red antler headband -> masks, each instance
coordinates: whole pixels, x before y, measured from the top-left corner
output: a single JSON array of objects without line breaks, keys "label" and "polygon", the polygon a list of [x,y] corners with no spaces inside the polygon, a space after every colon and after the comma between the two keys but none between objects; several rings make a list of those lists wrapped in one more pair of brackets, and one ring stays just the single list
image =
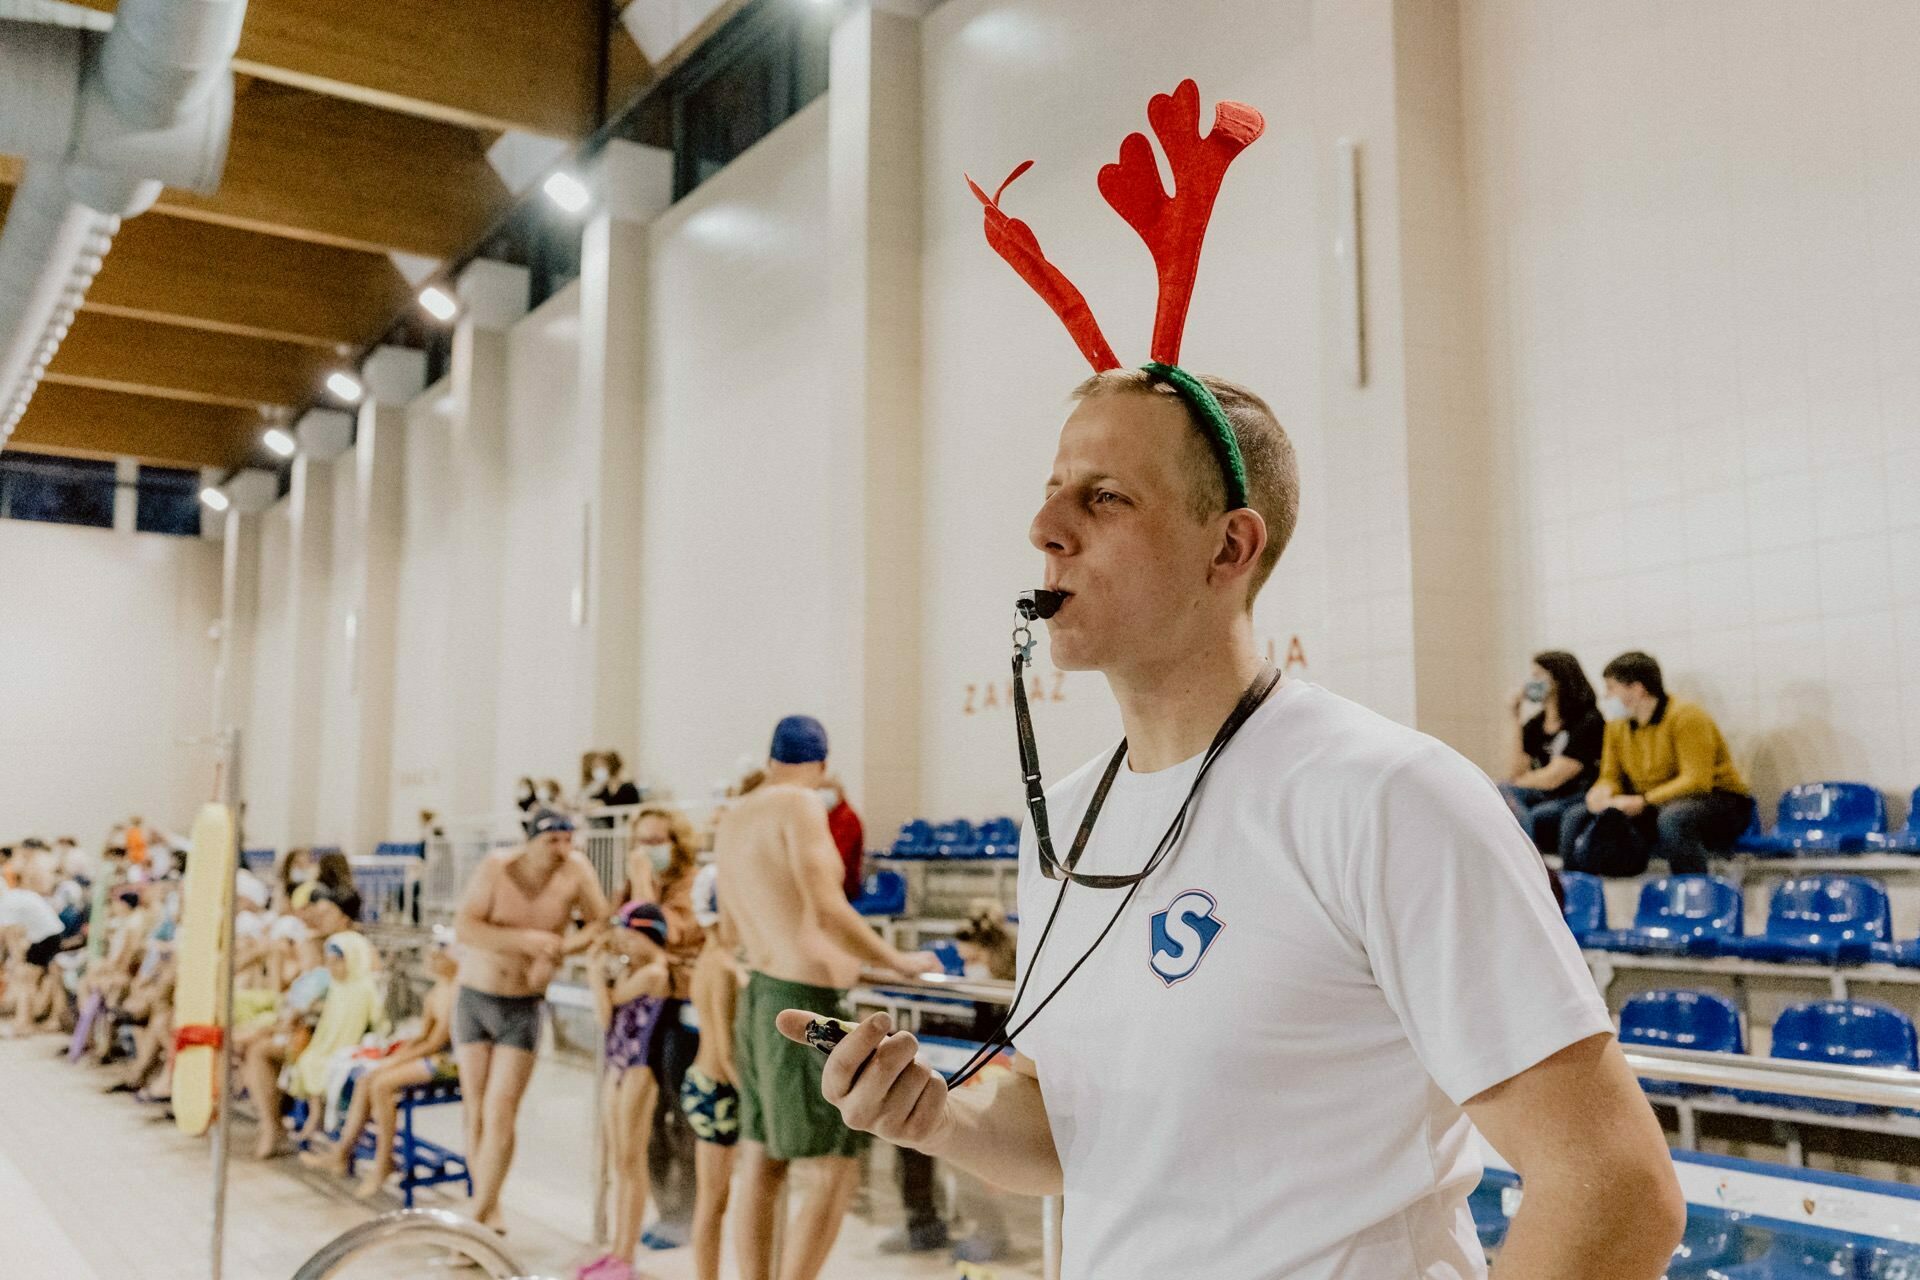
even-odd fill
[{"label": "red antler headband", "polygon": [[[1160,282],[1148,372],[1172,385],[1207,425],[1227,486],[1229,511],[1247,505],[1245,468],[1235,433],[1221,406],[1202,381],[1178,366],[1179,351],[1206,228],[1227,166],[1265,130],[1262,114],[1245,104],[1225,100],[1216,105],[1214,127],[1204,138],[1199,133],[1200,105],[1197,84],[1188,78],[1170,95],[1156,94],[1148,105],[1148,119],[1168,158],[1175,188],[1170,196],[1163,187],[1152,148],[1142,133],[1130,133],[1120,147],[1119,161],[1102,167],[1097,184],[1108,203],[1146,241]],[[990,199],[969,176],[967,184],[985,208],[985,233],[989,243],[1054,311],[1096,372],[1121,367],[1082,294],[1044,255],[1030,227],[1002,211],[998,203],[1009,185],[1034,165],[1030,159],[1017,166]]]}]

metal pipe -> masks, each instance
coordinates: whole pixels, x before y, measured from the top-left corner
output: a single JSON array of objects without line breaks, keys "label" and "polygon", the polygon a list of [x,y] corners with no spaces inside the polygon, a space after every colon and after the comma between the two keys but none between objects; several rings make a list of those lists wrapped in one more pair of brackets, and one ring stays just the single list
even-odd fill
[{"label": "metal pipe", "polygon": [[1012,1003],[1014,984],[1008,981],[963,977],[941,974],[929,974],[911,978],[897,977],[883,970],[867,969],[861,976],[862,988],[867,990],[914,991],[951,998],[963,997],[986,1003],[1008,1005]]},{"label": "metal pipe", "polygon": [[1628,1064],[1639,1077],[1717,1088],[1751,1089],[1803,1097],[1891,1108],[1920,1107],[1920,1074],[1909,1070],[1854,1066],[1845,1064],[1799,1061],[1638,1045],[1624,1045]]},{"label": "metal pipe", "polygon": [[444,1209],[397,1210],[354,1226],[321,1248],[295,1274],[292,1280],[327,1280],[358,1255],[373,1247],[396,1241],[448,1248],[474,1261],[494,1280],[513,1280],[524,1275],[493,1232]]},{"label": "metal pipe", "polygon": [[[213,1139],[213,1189],[209,1280],[222,1280],[224,1268],[225,1218],[229,1176],[230,1127],[232,1106],[230,1039],[233,1027],[234,966],[233,957],[236,898],[231,889],[227,896],[228,906],[221,922],[222,934],[219,969],[222,1041],[215,1063],[215,1123]],[[219,794],[230,815],[233,834],[234,865],[238,867],[240,850],[244,848],[238,778],[240,731],[235,726],[219,734],[220,746]]]}]

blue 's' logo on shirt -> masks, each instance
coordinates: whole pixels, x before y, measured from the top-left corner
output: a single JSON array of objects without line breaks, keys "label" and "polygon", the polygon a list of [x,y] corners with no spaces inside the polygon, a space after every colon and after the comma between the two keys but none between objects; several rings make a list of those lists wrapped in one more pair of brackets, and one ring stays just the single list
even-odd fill
[{"label": "blue 's' logo on shirt", "polygon": [[1217,904],[1212,895],[1200,890],[1188,890],[1177,895],[1167,908],[1151,916],[1150,968],[1169,987],[1190,977],[1225,926],[1215,912]]}]

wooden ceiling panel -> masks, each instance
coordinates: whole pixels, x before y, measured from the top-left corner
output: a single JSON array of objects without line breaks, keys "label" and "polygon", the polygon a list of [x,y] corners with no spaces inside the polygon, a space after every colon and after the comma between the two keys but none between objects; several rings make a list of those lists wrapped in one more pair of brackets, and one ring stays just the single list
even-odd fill
[{"label": "wooden ceiling panel", "polygon": [[468,128],[392,113],[359,103],[253,80],[237,96],[228,160],[219,191],[209,198],[169,189],[155,211],[366,251],[396,251],[445,260],[464,252],[508,206],[512,197],[485,158],[491,139]]},{"label": "wooden ceiling panel", "polygon": [[249,410],[141,396],[88,388],[42,383],[8,443],[24,449],[45,448],[105,457],[124,456],[170,466],[228,468],[243,465],[258,451],[262,424],[259,414]]},{"label": "wooden ceiling panel", "polygon": [[[522,130],[547,136],[576,140],[596,125],[594,97],[601,18],[601,0],[458,0],[250,0],[234,66],[237,70],[266,79],[391,110],[472,127]],[[117,0],[79,0],[89,8],[112,12]]]},{"label": "wooden ceiling panel", "polygon": [[385,257],[177,218],[145,216],[126,221],[88,295],[84,309],[281,341],[345,348],[362,345],[380,334],[412,295],[404,279]]},{"label": "wooden ceiling panel", "polygon": [[332,353],[324,348],[221,333],[84,310],[76,317],[45,377],[54,383],[243,408],[292,407],[309,401],[334,361]]}]

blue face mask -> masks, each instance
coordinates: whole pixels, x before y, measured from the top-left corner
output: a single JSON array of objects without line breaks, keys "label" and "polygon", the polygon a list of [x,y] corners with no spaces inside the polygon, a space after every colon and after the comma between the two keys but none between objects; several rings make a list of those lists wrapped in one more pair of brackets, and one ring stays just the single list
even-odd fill
[{"label": "blue face mask", "polygon": [[1535,704],[1544,704],[1549,691],[1548,682],[1538,679],[1530,680],[1524,687],[1523,696],[1525,701]]},{"label": "blue face mask", "polygon": [[1629,715],[1628,710],[1622,700],[1616,697],[1608,696],[1600,700],[1599,707],[1604,718],[1608,721],[1618,721],[1627,719]]}]

